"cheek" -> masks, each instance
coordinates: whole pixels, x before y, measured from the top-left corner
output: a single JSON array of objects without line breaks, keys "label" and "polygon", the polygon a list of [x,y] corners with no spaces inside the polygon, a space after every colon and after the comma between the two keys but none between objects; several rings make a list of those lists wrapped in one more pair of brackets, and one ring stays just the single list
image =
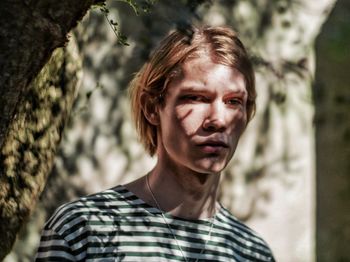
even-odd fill
[{"label": "cheek", "polygon": [[197,131],[198,129],[201,125],[203,121],[203,114],[201,114],[201,110],[197,109],[195,110],[192,108],[179,108],[176,112],[176,120],[175,120],[185,133],[189,136],[194,135]]},{"label": "cheek", "polygon": [[232,128],[232,132],[238,134],[239,136],[242,134],[246,127],[247,123],[247,116],[245,112],[241,112],[237,114],[236,113],[233,117],[232,124],[231,126],[234,128]]}]

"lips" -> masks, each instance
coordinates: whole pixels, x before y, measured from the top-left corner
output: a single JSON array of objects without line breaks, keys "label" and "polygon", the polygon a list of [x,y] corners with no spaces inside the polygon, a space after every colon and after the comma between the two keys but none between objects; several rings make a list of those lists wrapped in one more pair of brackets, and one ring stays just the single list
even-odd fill
[{"label": "lips", "polygon": [[198,145],[201,149],[203,151],[206,153],[218,153],[223,150],[229,148],[229,145],[223,141],[219,140],[208,140],[203,142],[198,144]]}]

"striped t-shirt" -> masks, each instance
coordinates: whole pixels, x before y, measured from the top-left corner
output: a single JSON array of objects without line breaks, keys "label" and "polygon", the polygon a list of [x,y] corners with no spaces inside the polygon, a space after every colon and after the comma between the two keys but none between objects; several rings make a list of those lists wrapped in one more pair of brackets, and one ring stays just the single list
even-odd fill
[{"label": "striped t-shirt", "polygon": [[[106,191],[85,197],[73,202],[61,206],[47,222],[43,231],[39,248],[36,257],[36,261],[168,261],[274,261],[272,253],[267,245],[256,233],[240,222],[226,209],[221,207],[215,217],[209,241],[206,243],[211,225],[212,219],[188,220],[165,214],[166,219],[172,230],[173,235],[165,222],[160,210],[147,204],[123,186],[118,186]],[[177,241],[173,238],[175,233]]]}]

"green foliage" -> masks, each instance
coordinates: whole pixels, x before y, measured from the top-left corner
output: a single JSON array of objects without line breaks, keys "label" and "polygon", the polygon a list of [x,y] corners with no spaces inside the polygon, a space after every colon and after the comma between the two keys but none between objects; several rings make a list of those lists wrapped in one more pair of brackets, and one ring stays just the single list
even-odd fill
[{"label": "green foliage", "polygon": [[130,5],[133,9],[136,15],[138,15],[143,12],[144,13],[149,13],[154,4],[158,1],[156,0],[144,0],[140,1],[124,0],[118,0],[116,1],[124,2]]},{"label": "green foliage", "polygon": [[[109,18],[109,10],[105,2],[101,2],[94,5],[94,7],[96,7],[100,9],[117,38],[117,40],[118,44],[126,46],[130,46],[127,42],[127,37],[123,34],[121,32],[118,22],[115,21]],[[157,1],[158,0],[117,0],[115,1],[123,2],[127,3],[134,11],[137,16],[141,14],[142,13],[149,13],[151,9]]]}]

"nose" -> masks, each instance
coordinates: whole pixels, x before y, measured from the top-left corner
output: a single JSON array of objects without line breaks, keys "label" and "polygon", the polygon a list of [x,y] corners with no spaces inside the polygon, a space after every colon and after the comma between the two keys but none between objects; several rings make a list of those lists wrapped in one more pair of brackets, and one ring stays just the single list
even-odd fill
[{"label": "nose", "polygon": [[203,129],[206,131],[215,132],[220,132],[224,131],[227,127],[226,115],[225,108],[224,104],[220,102],[217,102],[210,104],[207,115],[203,122]]}]

